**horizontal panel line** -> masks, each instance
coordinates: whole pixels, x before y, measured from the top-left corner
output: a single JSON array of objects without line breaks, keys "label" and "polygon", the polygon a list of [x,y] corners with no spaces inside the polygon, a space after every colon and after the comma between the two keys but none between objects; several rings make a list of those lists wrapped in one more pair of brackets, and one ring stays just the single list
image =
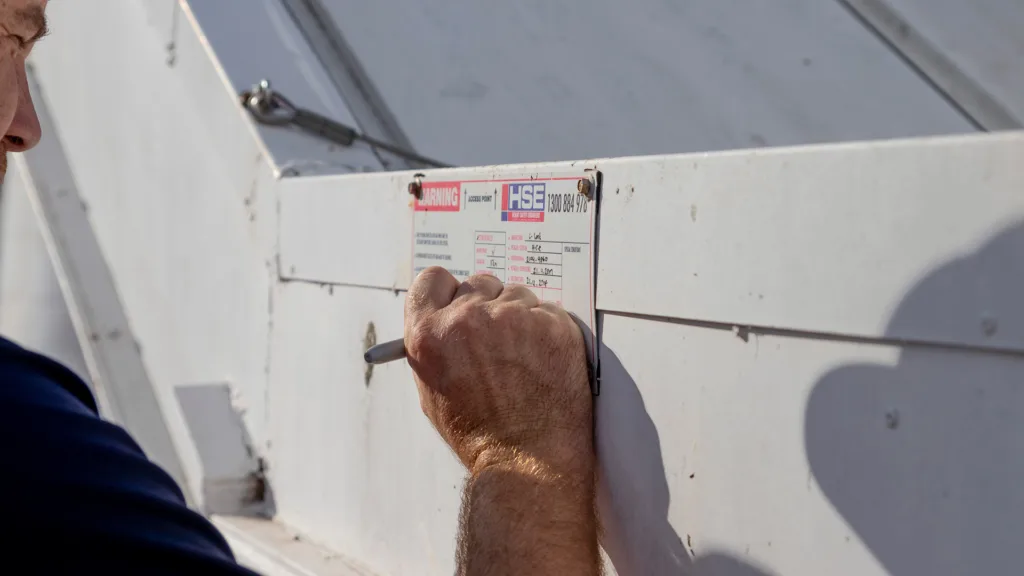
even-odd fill
[{"label": "horizontal panel line", "polygon": [[279,275],[278,280],[281,284],[294,283],[306,284],[323,287],[340,287],[369,289],[385,291],[396,293],[403,292],[407,292],[407,288],[402,288],[391,286],[386,287],[384,286],[353,283],[346,283],[331,281],[316,280],[294,276],[287,276]]},{"label": "horizontal panel line", "polygon": [[[881,336],[864,336],[808,330],[762,326],[730,322],[703,320],[627,312],[598,308],[595,313],[615,316],[735,332],[738,329],[752,335],[762,335],[841,342],[925,348],[1016,356],[1024,356],[1024,347],[1002,346],[997,344],[981,345]],[[396,294],[409,291],[404,287],[384,286],[323,281],[296,277],[278,276],[281,283],[301,283],[325,287],[332,286],[369,289],[392,292]],[[542,287],[551,290],[555,288]]]},{"label": "horizontal panel line", "polygon": [[795,329],[781,328],[723,322],[681,318],[598,309],[596,313],[601,314],[673,324],[677,324],[723,331],[739,332],[736,336],[745,339],[751,335],[756,336],[762,335],[852,343],[906,347],[914,347],[944,350],[993,354],[1004,356],[1024,356],[1024,348],[1001,346],[994,344],[989,346],[878,336],[873,337]]}]

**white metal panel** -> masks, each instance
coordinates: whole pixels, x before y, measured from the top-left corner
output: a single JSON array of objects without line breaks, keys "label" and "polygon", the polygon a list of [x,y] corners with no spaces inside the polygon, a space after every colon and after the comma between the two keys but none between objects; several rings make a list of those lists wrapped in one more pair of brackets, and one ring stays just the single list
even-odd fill
[{"label": "white metal panel", "polygon": [[[190,459],[181,455],[189,452],[190,445],[181,435],[173,435],[161,404],[160,391],[152,386],[140,350],[118,294],[114,278],[100,248],[59,139],[52,136],[15,160],[44,239],[87,365],[90,379],[101,414],[131,431],[139,446],[178,483],[189,506],[198,505],[194,485],[197,474],[188,474]],[[53,120],[42,100],[34,75],[29,73],[28,81],[42,130],[52,132]]]},{"label": "white metal panel", "polygon": [[[904,31],[903,35],[918,34],[933,45],[946,58],[984,91],[991,95],[998,104],[1009,112],[1017,127],[1024,125],[1024,4],[1017,0],[884,0],[880,5],[887,5],[912,32]],[[860,1],[856,3],[869,5],[873,3]]]},{"label": "white metal panel", "polygon": [[[727,329],[604,314],[602,336],[602,394],[597,400],[605,543],[621,574],[663,574],[695,569],[697,574],[957,574],[971,566],[994,572],[1015,562],[1015,543],[1024,533],[1014,505],[1024,494],[1011,479],[1023,472],[1013,444],[995,440],[1018,438],[1024,399],[1017,388],[1024,371],[1022,356],[756,333],[738,335]],[[382,291],[286,282],[277,292],[272,395],[275,488],[280,519],[386,574],[450,573],[461,471],[420,412],[407,367],[398,363],[375,368],[367,386],[360,361],[364,326],[373,321],[380,340],[400,335],[402,298]],[[947,284],[971,281],[955,261],[930,272],[893,316],[893,327],[906,311],[923,306],[942,314]],[[963,256],[994,264],[988,246]],[[965,474],[964,470],[1005,470],[995,485],[988,474]],[[1008,506],[993,508],[994,492]],[[987,541],[989,525],[1002,537]]]},{"label": "white metal panel", "polygon": [[165,43],[164,47],[167,54],[168,63],[173,63],[175,54],[175,43],[176,30],[181,21],[181,13],[179,0],[152,0],[145,3],[148,14],[147,23],[157,32],[157,37],[163,39]]},{"label": "white metal panel", "polygon": [[307,541],[276,523],[265,519],[239,516],[217,516],[210,518],[215,526],[220,530],[231,547],[239,563],[265,576],[373,576],[373,574],[348,558],[341,557],[334,552]]},{"label": "white metal panel", "polygon": [[31,206],[27,183],[18,163],[12,156],[0,196],[0,334],[24,347],[40,352],[62,363],[88,382],[88,371],[52,264],[36,217]]},{"label": "white metal panel", "polygon": [[[599,234],[598,306],[601,310],[872,337],[887,337],[1024,350],[1024,310],[1018,304],[1024,288],[1024,240],[1018,232],[1024,221],[1024,132],[997,137],[968,137],[643,159],[623,159],[597,163],[604,177]],[[949,286],[951,307],[938,314],[908,314],[888,330],[885,325],[906,291],[928,268],[991,241],[1000,249],[991,251],[992,262],[964,261],[964,282]]]},{"label": "white metal panel", "polygon": [[967,132],[975,130],[962,116],[836,1],[788,0],[774,2],[645,0],[628,4],[617,0],[497,3],[396,0],[369,3],[350,0],[321,0],[409,137],[421,152],[460,165],[548,161],[578,158],[681,152]]},{"label": "white metal panel", "polygon": [[[882,345],[751,333],[745,340],[726,330],[605,314],[602,338],[602,394],[598,399],[597,430],[603,482],[612,496],[602,501],[611,556],[622,574],[700,574],[755,575],[990,574],[1014,572],[1024,523],[1019,512],[1024,496],[1018,477],[1024,472],[1018,439],[1024,431],[1023,356]],[[944,292],[946,282],[966,281],[955,263],[937,270],[907,299],[906,306],[925,305],[943,311],[927,294]],[[984,249],[966,257],[984,260],[989,256]]]},{"label": "white metal panel", "polygon": [[190,442],[173,391],[176,386],[207,382],[230,382],[258,451],[266,446],[264,401],[270,321],[269,296],[277,228],[273,176],[249,122],[191,26],[180,26],[174,67],[167,67],[164,43],[148,22],[143,4],[111,1],[51,3],[48,12],[55,34],[37,47],[32,59],[78,187],[102,252],[116,280],[116,285],[173,433],[187,435],[176,440]]},{"label": "white metal panel", "polygon": [[284,278],[382,288],[406,289],[410,281],[411,265],[412,199],[406,187],[413,180],[410,173],[388,173],[384,174],[284,179],[278,186],[280,201],[280,272]]},{"label": "white metal panel", "polygon": [[363,357],[367,327],[372,321],[378,342],[402,336],[404,295],[387,291],[286,282],[275,288],[271,376],[269,388],[270,430],[273,441],[270,473],[278,519],[347,556],[356,559],[383,575],[453,574],[455,537],[464,470],[423,416],[409,367],[403,361],[374,367],[368,379]]},{"label": "white metal panel", "polygon": [[[1013,445],[1001,439],[1019,437],[1023,318],[1017,302],[1024,291],[1021,156],[1024,134],[1018,134],[587,162],[603,174],[597,307],[631,314],[603,314],[602,384],[597,423],[602,470],[601,505],[609,553],[621,574],[657,574],[693,570],[699,574],[891,574],[997,572],[1015,565],[1015,543],[1024,533],[1014,507],[1024,494],[1011,480],[1022,471]],[[417,409],[406,366],[377,367],[366,388],[360,360],[365,326],[373,321],[379,341],[400,335],[401,295],[322,283],[286,282],[276,294],[271,399],[279,517],[385,573],[448,572],[460,473]],[[393,278],[393,257],[408,262],[401,243],[386,239],[407,227],[406,173],[310,180],[303,210],[298,188],[282,209],[282,249],[306,222],[307,243],[316,235],[321,271],[345,272],[339,246],[364,245],[353,272],[368,280]],[[732,323],[787,327],[788,331],[731,329]],[[433,180],[457,179],[462,170],[429,172]],[[966,475],[963,470],[1006,471],[994,484],[988,474]],[[361,211],[344,209],[355,198]],[[943,343],[924,346],[905,339]],[[556,163],[535,170],[566,168]]]},{"label": "white metal panel", "polygon": [[[579,164],[600,169],[603,179],[598,245],[597,309],[612,311],[879,338],[905,288],[929,267],[1024,221],[1024,133],[1009,133],[996,137],[962,137],[594,161]],[[281,253],[283,273],[289,278],[392,289],[406,289],[411,235],[408,185],[411,173],[330,177],[284,183],[281,202]],[[887,336],[955,344],[1024,349],[1024,320],[1015,292],[1021,286],[995,282],[991,270],[979,270],[974,285],[957,286],[962,306],[942,316],[909,316]],[[1007,269],[1019,269],[1020,240],[1011,235],[999,257]],[[494,167],[494,173],[568,170],[569,162],[519,167]],[[429,181],[457,180],[473,172],[469,169],[428,171]]]}]

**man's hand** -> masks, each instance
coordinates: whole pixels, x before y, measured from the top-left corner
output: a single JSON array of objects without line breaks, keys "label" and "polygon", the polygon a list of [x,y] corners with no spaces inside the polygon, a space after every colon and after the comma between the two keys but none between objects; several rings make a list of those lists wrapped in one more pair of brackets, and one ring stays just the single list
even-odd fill
[{"label": "man's hand", "polygon": [[415,373],[424,412],[470,471],[509,455],[532,457],[555,473],[570,473],[592,468],[592,399],[588,382],[584,343],[579,329],[566,311],[551,303],[541,304],[533,292],[524,286],[505,286],[495,276],[478,275],[461,284],[443,268],[424,269],[410,289],[406,309],[406,344],[409,362]]},{"label": "man's hand", "polygon": [[423,411],[470,472],[464,499],[459,559],[461,574],[597,574],[598,568],[596,521],[594,514],[594,463],[592,403],[582,334],[570,316],[557,305],[540,303],[532,291],[522,286],[505,286],[493,276],[475,276],[461,284],[443,268],[429,268],[421,273],[410,288],[406,306],[405,340],[408,360],[416,378]]}]

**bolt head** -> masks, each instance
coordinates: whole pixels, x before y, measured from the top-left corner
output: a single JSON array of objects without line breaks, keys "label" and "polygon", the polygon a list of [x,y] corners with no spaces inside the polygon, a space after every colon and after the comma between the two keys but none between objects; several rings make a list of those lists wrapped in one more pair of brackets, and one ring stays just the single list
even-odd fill
[{"label": "bolt head", "polygon": [[409,183],[408,188],[408,193],[419,199],[421,198],[422,190],[422,184],[418,181],[414,181]]},{"label": "bolt head", "polygon": [[578,193],[590,199],[591,193],[591,182],[587,179],[580,179],[577,184]]}]

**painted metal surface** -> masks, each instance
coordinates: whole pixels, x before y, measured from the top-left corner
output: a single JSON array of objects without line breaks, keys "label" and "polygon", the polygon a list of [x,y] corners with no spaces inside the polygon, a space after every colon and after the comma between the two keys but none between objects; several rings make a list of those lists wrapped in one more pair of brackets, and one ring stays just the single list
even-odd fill
[{"label": "painted metal surface", "polygon": [[306,541],[298,535],[269,520],[244,516],[229,516],[215,515],[210,519],[227,541],[239,562],[262,576],[375,576],[372,572],[355,562],[321,546]]},{"label": "painted metal surface", "polygon": [[[869,574],[956,573],[959,566],[1008,566],[1014,549],[989,542],[980,554],[974,535],[991,512],[983,481],[957,476],[969,461],[994,470],[1013,458],[1008,446],[989,457],[971,456],[997,427],[1011,427],[1018,400],[1013,384],[1024,375],[1021,313],[1015,303],[1024,286],[1021,187],[1024,177],[1018,165],[1024,133],[1002,135],[595,161],[604,181],[599,231],[598,307],[603,313],[598,431],[602,464],[602,504],[609,554],[622,574],[672,573],[696,567],[698,573],[748,574],[803,573]],[[328,544],[390,573],[405,573],[417,565],[444,573],[453,568],[439,553],[455,529],[422,501],[437,502],[454,516],[459,489],[457,468],[437,472],[439,446],[423,428],[406,366],[377,367],[367,381],[359,363],[364,326],[373,321],[380,341],[400,335],[401,294],[322,282],[286,282],[276,297],[274,422],[280,513],[287,523],[328,538]],[[305,195],[283,196],[282,249],[301,226],[293,209],[323,217],[305,221],[309,254],[344,263],[330,248],[359,230],[363,273],[387,280],[407,254],[389,240],[409,212],[400,195],[402,173],[305,181]],[[1009,535],[1022,533],[1011,514],[995,514],[991,520]],[[941,559],[923,559],[929,542],[943,542]],[[1016,488],[1001,483],[999,493],[1010,502],[1020,497]],[[450,181],[464,170],[429,172],[428,177]],[[318,447],[302,442],[311,436],[341,439]],[[347,211],[345,202],[363,197],[364,210]],[[844,468],[848,456],[873,471]],[[955,443],[940,427],[944,424],[961,436]],[[381,538],[388,530],[401,530],[401,538]],[[329,220],[332,226],[309,232],[310,227]],[[960,447],[953,456],[944,448],[950,441]],[[958,515],[969,525],[949,526]]]},{"label": "painted metal surface", "polygon": [[[37,47],[32,59],[42,90],[40,101],[50,109],[55,125],[43,140],[60,138],[103,256],[109,266],[144,363],[177,446],[190,447],[192,443],[174,388],[211,382],[229,382],[258,454],[267,447],[265,399],[273,250],[276,241],[275,202],[270,192],[275,179],[251,124],[222,80],[192,26],[178,28],[175,66],[166,66],[165,41],[148,25],[144,4],[55,2],[48,12],[54,29],[62,31]],[[203,467],[197,451],[181,449],[185,469],[193,492],[198,494]],[[110,31],[97,36],[96,28]]]},{"label": "painted metal surface", "polygon": [[788,0],[780,2],[645,0],[628,4],[611,0],[558,2],[536,0],[507,4],[403,0],[369,3],[346,0],[321,0],[409,137],[421,152],[462,166],[685,152],[969,132],[975,128],[836,1]]},{"label": "painted metal surface", "polygon": [[[43,141],[30,152],[17,156],[18,174],[23,180],[25,192],[32,204],[77,336],[82,348],[93,392],[104,416],[124,425],[149,457],[160,465],[179,485],[189,505],[196,505],[197,501],[180,455],[181,447],[176,445],[161,408],[159,394],[152,386],[137,343],[117,292],[114,279],[97,241],[59,139],[52,137]],[[28,81],[41,127],[48,132],[52,130],[53,123],[34,77],[31,73]]]},{"label": "painted metal surface", "polygon": [[20,170],[18,162],[10,161],[0,196],[0,334],[22,346],[36,351],[58,360],[89,383],[88,371],[42,234],[29,198],[26,180]]},{"label": "painted metal surface", "polygon": [[[905,317],[899,326],[887,328],[888,317],[907,286],[931,264],[956,255],[964,246],[980,244],[1005,227],[1024,220],[1024,200],[1019,184],[1024,178],[1024,132],[995,137],[960,137],[707,154],[601,160],[576,163],[601,170],[603,177],[596,305],[600,310],[866,337],[889,337],[959,345],[1024,350],[1024,319],[1018,315],[1014,292],[979,273],[976,285],[955,296],[972,307],[936,318],[924,314]],[[401,265],[409,260],[409,172],[384,175],[300,180],[284,184],[281,200],[281,253],[286,277],[321,282],[400,289],[407,288],[409,277]],[[526,173],[572,169],[568,163],[490,169],[496,173]],[[476,173],[470,169],[427,171],[427,181],[456,181]],[[339,258],[338,246],[350,254]]]},{"label": "painted metal surface", "polygon": [[389,289],[406,289],[410,281],[411,244],[409,235],[412,225],[411,197],[407,186],[412,180],[412,173],[388,173],[371,175],[353,175],[343,179],[328,177],[286,179],[278,184],[281,227],[280,232],[280,271],[283,278]]},{"label": "painted metal surface", "polygon": [[302,282],[285,282],[276,287],[270,387],[267,392],[271,413],[268,432],[273,440],[270,469],[278,520],[347,557],[358,559],[379,574],[454,574],[454,545],[464,472],[454,455],[443,445],[422,413],[408,366],[402,361],[374,367],[368,373],[362,360],[365,336],[372,322],[379,342],[401,337],[404,293],[343,286],[325,286]]},{"label": "painted metal surface", "polygon": [[[945,32],[953,32],[951,41],[950,34],[926,35],[914,25],[917,20],[907,20],[892,3],[885,0],[837,0],[859,18],[938,91],[978,127],[984,130],[1006,130],[1022,128],[1021,120],[1015,117],[1012,111],[992,94],[989,81],[981,81],[976,78],[978,72],[985,73],[984,68],[957,55],[963,45],[978,42],[972,37],[980,28],[998,38],[1005,35],[996,26],[964,27],[958,19],[939,18]],[[924,29],[935,23],[934,3],[930,3],[925,11]],[[972,5],[966,12],[975,16],[982,11]]]},{"label": "painted metal surface", "polygon": [[900,51],[916,64],[984,127],[991,130],[1021,128],[1024,124],[1024,35],[1024,5],[1017,0],[980,0],[969,2],[953,0],[844,0],[870,22]]},{"label": "painted metal surface", "polygon": [[[995,354],[752,333],[745,340],[728,330],[605,314],[602,356],[603,388],[598,404],[598,441],[606,499],[602,503],[610,555],[622,574],[725,574],[731,576],[782,574],[896,575],[1012,572],[1018,564],[1017,542],[1024,533],[1024,523],[1017,512],[1024,493],[1015,478],[1022,472],[1018,445],[1024,401],[1019,384],[1024,373],[1024,356]],[[945,299],[948,284],[974,283],[955,260],[927,270],[894,311],[893,320],[922,305],[938,316],[962,304]],[[965,249],[962,257],[1001,267],[998,242]],[[1000,278],[1021,288],[1024,280],[1019,271]]]},{"label": "painted metal surface", "polygon": [[948,298],[963,305],[938,316],[922,312],[901,316],[899,325],[887,324],[905,289],[931,267],[1024,222],[1024,164],[1024,132],[997,137],[974,136],[884,143],[842,145],[654,159],[642,162],[626,159],[596,163],[605,177],[600,231],[597,308],[604,310],[868,337],[884,337],[1024,351],[1024,320],[1015,287],[998,280],[1020,266],[1015,256],[1024,245],[1009,243],[1000,255],[1009,270],[982,268],[974,261],[964,261],[964,274],[975,282],[950,285]]}]

